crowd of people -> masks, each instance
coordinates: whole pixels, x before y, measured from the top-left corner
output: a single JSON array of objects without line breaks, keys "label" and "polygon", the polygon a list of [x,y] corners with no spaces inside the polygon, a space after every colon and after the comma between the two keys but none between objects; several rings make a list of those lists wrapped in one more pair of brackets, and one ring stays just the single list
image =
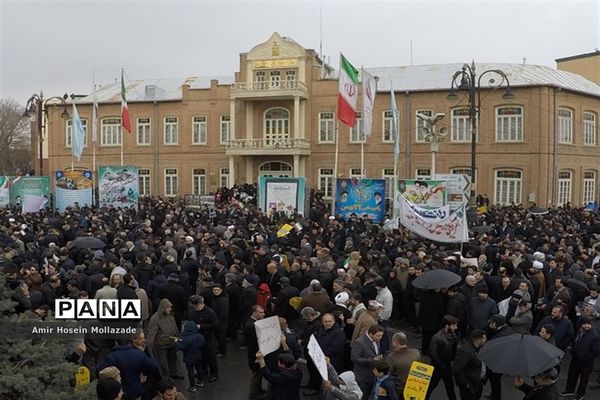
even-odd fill
[{"label": "crowd of people", "polygon": [[[473,238],[462,246],[427,241],[402,228],[393,230],[355,215],[346,221],[333,217],[321,194],[311,192],[309,214],[267,215],[256,208],[256,186],[246,185],[218,191],[214,205],[188,209],[182,202],[153,198],[142,199],[138,209],[68,208],[63,215],[46,211],[22,215],[16,210],[0,209],[0,267],[15,302],[18,319],[39,320],[52,317],[55,299],[141,299],[142,307],[141,329],[127,341],[85,338],[68,358],[89,368],[97,382],[98,399],[185,399],[175,381],[185,381],[185,391],[196,392],[220,378],[219,362],[232,346],[247,348],[250,381],[248,399],[300,399],[300,395],[336,399],[401,399],[412,362],[419,360],[435,366],[427,395],[428,399],[442,380],[447,399],[480,399],[488,382],[491,400],[501,399],[501,376],[483,364],[476,356],[486,341],[516,333],[536,335],[571,355],[568,366],[557,365],[533,377],[515,377],[514,382],[527,399],[554,399],[561,395],[583,399],[600,352],[600,306],[598,280],[600,269],[600,215],[584,209],[566,207],[553,209],[544,215],[533,215],[520,206],[488,207],[474,224]],[[265,356],[259,350],[254,322],[277,315],[282,333],[280,349]],[[445,269],[460,275],[461,283],[438,290],[421,290],[411,284],[416,278],[433,269]],[[322,378],[306,349],[313,334],[327,359],[327,380]],[[71,245],[80,236],[93,236],[106,244],[97,250]],[[559,389],[556,381],[561,367],[569,369],[566,387]],[[407,332],[421,337],[420,350],[409,346]],[[295,228],[285,235],[276,234],[283,223],[292,223]],[[589,388],[600,389],[600,374]],[[177,364],[180,351],[186,371]],[[406,331],[391,329],[402,325]]]}]

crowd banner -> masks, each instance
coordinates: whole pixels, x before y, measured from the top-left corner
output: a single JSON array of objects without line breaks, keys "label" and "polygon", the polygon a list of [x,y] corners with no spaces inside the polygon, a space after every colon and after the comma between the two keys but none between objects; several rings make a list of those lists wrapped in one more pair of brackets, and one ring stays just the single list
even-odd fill
[{"label": "crowd banner", "polygon": [[0,176],[0,207],[5,207],[9,205],[10,203],[10,194],[9,189],[10,177],[6,176]]},{"label": "crowd banner", "polygon": [[46,207],[50,206],[50,178],[47,176],[19,176],[17,177],[13,177],[9,185],[10,187],[10,203],[14,206],[22,206],[25,194],[37,197],[42,197],[46,200],[44,203]]},{"label": "crowd banner", "polygon": [[261,210],[269,216],[276,212],[283,212],[288,215],[293,214],[295,210],[300,213],[304,214],[305,210],[305,178],[286,178],[259,176],[258,199],[258,203]]},{"label": "crowd banner", "polygon": [[278,349],[281,345],[281,338],[282,334],[278,317],[276,316],[265,318],[255,322],[255,327],[259,349],[264,355],[270,354]]},{"label": "crowd banner", "polygon": [[28,194],[24,194],[22,204],[22,214],[32,213],[36,213],[43,209],[49,201],[47,197],[36,195]]},{"label": "crowd banner", "polygon": [[425,400],[427,392],[432,376],[434,368],[433,366],[417,361],[412,362],[404,389],[403,394],[404,399],[413,400]]},{"label": "crowd banner", "polygon": [[399,219],[401,224],[422,237],[431,240],[450,243],[460,243],[468,240],[468,226],[466,216],[465,202],[458,201],[448,202],[447,197],[446,181],[430,180],[400,180],[398,184]]},{"label": "crowd banner", "polygon": [[99,203],[100,207],[112,206],[115,207],[137,207],[139,195],[138,176],[138,168],[133,166],[100,166],[98,172],[98,183]]},{"label": "crowd banner", "polygon": [[347,220],[354,214],[359,217],[366,216],[373,221],[378,223],[383,221],[385,214],[385,179],[369,179],[343,178],[341,179],[336,179],[336,191],[335,210],[336,216],[340,216]]},{"label": "crowd banner", "polygon": [[92,191],[93,187],[92,171],[86,170],[71,170],[69,171],[55,171],[55,206],[60,212],[64,212],[66,208],[77,204],[81,207],[85,206],[92,207],[93,195]]},{"label": "crowd banner", "polygon": [[309,355],[312,359],[318,371],[323,379],[328,379],[327,366],[324,354],[313,333],[313,335],[310,336],[307,348]]}]

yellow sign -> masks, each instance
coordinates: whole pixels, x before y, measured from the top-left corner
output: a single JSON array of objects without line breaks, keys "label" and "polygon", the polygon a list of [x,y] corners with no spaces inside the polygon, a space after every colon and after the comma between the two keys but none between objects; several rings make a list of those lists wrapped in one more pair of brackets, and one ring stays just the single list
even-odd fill
[{"label": "yellow sign", "polygon": [[291,231],[294,227],[293,226],[288,224],[284,224],[278,231],[277,233],[277,237],[280,238],[287,236]]},{"label": "yellow sign", "polygon": [[426,396],[434,368],[433,366],[423,363],[417,361],[413,361],[408,376],[403,394],[405,400],[424,400]]},{"label": "yellow sign", "polygon": [[258,69],[261,68],[281,68],[296,67],[298,64],[298,59],[281,59],[277,60],[263,60],[255,61],[254,68]]},{"label": "yellow sign", "polygon": [[75,392],[76,392],[82,389],[82,388],[90,383],[90,372],[88,368],[84,366],[80,366],[75,374],[76,385],[75,386]]}]

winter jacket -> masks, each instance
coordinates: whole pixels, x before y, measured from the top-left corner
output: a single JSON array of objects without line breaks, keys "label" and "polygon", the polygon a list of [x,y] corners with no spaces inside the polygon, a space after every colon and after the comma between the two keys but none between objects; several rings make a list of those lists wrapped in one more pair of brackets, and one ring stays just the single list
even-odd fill
[{"label": "winter jacket", "polygon": [[344,366],[346,339],[343,329],[336,323],[331,329],[327,330],[323,327],[318,330],[315,337],[325,355],[330,358],[331,363],[336,370],[343,370]]},{"label": "winter jacket", "polygon": [[547,385],[533,386],[526,384],[524,384],[518,388],[520,390],[526,394],[523,400],[557,400],[560,398],[559,394],[559,390],[555,382],[550,383],[552,384]]},{"label": "winter jacket", "polygon": [[458,339],[455,334],[447,334],[443,329],[440,330],[432,337],[430,347],[430,355],[432,363],[436,368],[447,369],[451,369],[451,363],[454,361],[456,354]]},{"label": "winter jacket", "polygon": [[229,316],[229,308],[230,308],[228,295],[226,293],[222,293],[222,294],[218,296],[214,296],[212,300],[211,307],[215,313],[217,317],[217,329],[226,329],[228,324]]},{"label": "winter jacket", "polygon": [[181,336],[181,340],[177,344],[177,349],[183,351],[183,362],[186,364],[198,365],[202,359],[202,348],[205,344],[205,339],[203,335],[201,335],[196,325],[193,321],[187,321],[184,326]]},{"label": "winter jacket", "polygon": [[300,400],[300,396],[299,391],[302,378],[302,374],[297,368],[280,368],[276,371],[272,371],[266,367],[262,367],[260,371],[264,378],[271,383],[270,392],[270,400]]},{"label": "winter jacket", "polygon": [[215,332],[218,326],[218,321],[217,314],[209,307],[205,305],[202,310],[194,310],[190,312],[189,319],[199,326],[199,330],[209,344],[213,343],[216,339]]},{"label": "winter jacket", "polygon": [[509,321],[510,326],[513,328],[514,333],[526,334],[530,333],[533,321],[533,316],[531,310],[527,310],[526,312],[514,315]]},{"label": "winter jacket", "polygon": [[478,350],[470,340],[457,350],[454,366],[454,374],[456,382],[459,387],[466,387],[477,388],[482,386],[482,377],[481,379],[482,367],[481,362],[477,357]]},{"label": "winter jacket", "polygon": [[[581,364],[593,364],[594,360],[600,353],[600,338],[593,328],[590,332],[584,332],[580,327],[580,330],[575,338],[574,342],[571,345],[572,360]],[[583,336],[579,337],[580,333]]]},{"label": "winter jacket", "polygon": [[557,347],[564,351],[572,341],[574,333],[573,325],[569,319],[565,317],[558,320],[554,320],[550,315],[543,318],[540,322],[536,328],[536,332],[539,332],[542,326],[548,324],[553,325],[555,329],[555,332],[553,336],[556,342]]},{"label": "winter jacket", "polygon": [[140,397],[144,391],[140,379],[140,374],[146,375],[151,380],[160,379],[160,374],[159,367],[156,361],[148,356],[141,350],[130,344],[115,347],[113,352],[107,355],[105,359],[98,365],[96,372],[98,373],[106,367],[113,366],[119,369],[121,376],[122,389],[127,397],[134,399]]},{"label": "winter jacket", "polygon": [[474,297],[469,301],[468,314],[468,323],[471,328],[476,329],[484,329],[487,327],[488,321],[491,315],[498,313],[498,309],[495,301],[490,298],[486,298],[483,302],[479,297]]},{"label": "winter jacket", "polygon": [[175,343],[173,337],[177,337],[179,335],[179,331],[173,313],[166,314],[166,309],[170,306],[172,306],[171,302],[167,299],[162,299],[159,304],[157,312],[150,318],[148,326],[148,343],[157,347],[158,348],[166,348],[173,347]]}]

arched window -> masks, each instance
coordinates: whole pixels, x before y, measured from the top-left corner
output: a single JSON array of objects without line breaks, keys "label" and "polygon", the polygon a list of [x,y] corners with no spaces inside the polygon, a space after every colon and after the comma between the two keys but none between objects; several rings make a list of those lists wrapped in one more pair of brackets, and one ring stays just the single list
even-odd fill
[{"label": "arched window", "polygon": [[496,141],[501,142],[518,142],[523,141],[523,108],[518,106],[504,106],[496,108]]},{"label": "arched window", "polygon": [[572,182],[572,172],[568,171],[558,171],[558,188],[557,205],[561,206],[571,202]]},{"label": "arched window", "polygon": [[495,187],[494,202],[499,205],[520,204],[522,196],[522,172],[518,170],[506,169],[495,171]]},{"label": "arched window", "polygon": [[572,119],[572,111],[566,108],[560,108],[558,111],[558,121],[559,125],[558,127],[559,131],[558,136],[558,142],[562,144],[572,144],[573,140],[573,133],[572,126],[573,128]]},{"label": "arched window", "polygon": [[591,202],[595,202],[596,184],[596,172],[592,171],[585,171],[583,178],[583,188],[582,192],[583,196],[583,204],[584,206]]},{"label": "arched window", "polygon": [[597,122],[596,114],[592,112],[583,112],[583,145],[596,145],[597,140],[596,138],[597,126]]},{"label": "arched window", "polygon": [[282,141],[286,141],[289,137],[289,111],[283,108],[273,108],[266,111],[264,115],[264,137],[266,141],[266,145],[273,145]]},{"label": "arched window", "polygon": [[277,161],[271,161],[263,163],[259,166],[259,176],[282,177],[291,177],[293,169],[291,165],[285,162]]}]

